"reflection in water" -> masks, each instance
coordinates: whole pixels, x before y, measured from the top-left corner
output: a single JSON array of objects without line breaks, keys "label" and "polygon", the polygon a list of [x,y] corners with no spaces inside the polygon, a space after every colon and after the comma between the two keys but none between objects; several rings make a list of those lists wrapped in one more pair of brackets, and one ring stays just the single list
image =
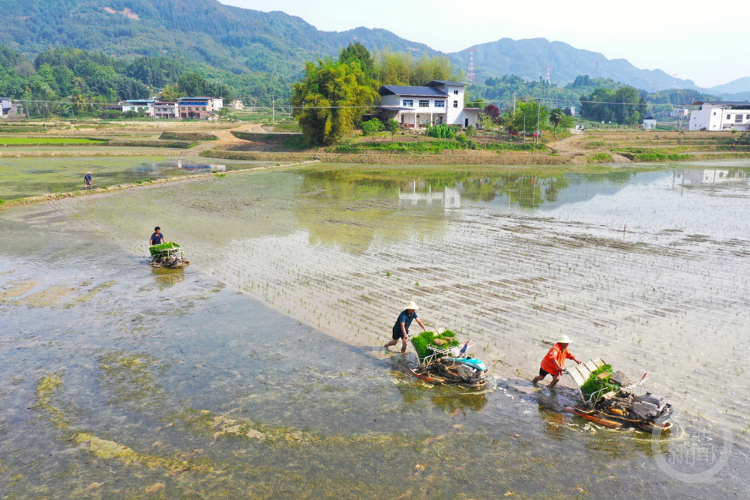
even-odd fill
[{"label": "reflection in water", "polygon": [[457,189],[453,189],[446,187],[439,191],[433,191],[431,185],[427,185],[427,190],[425,193],[425,182],[414,181],[410,183],[411,189],[403,192],[399,186],[398,198],[400,202],[408,202],[412,205],[416,205],[422,202],[429,206],[434,204],[443,206],[446,211],[453,209],[457,209],[461,207],[461,196]]},{"label": "reflection in water", "polygon": [[716,184],[737,183],[743,183],[747,181],[747,169],[731,168],[721,169],[716,167],[711,169],[689,169],[684,172],[682,186],[714,185]]},{"label": "reflection in water", "polygon": [[152,273],[155,277],[155,281],[159,287],[160,290],[164,290],[184,281],[185,279],[185,274],[183,269],[153,268],[152,269]]}]

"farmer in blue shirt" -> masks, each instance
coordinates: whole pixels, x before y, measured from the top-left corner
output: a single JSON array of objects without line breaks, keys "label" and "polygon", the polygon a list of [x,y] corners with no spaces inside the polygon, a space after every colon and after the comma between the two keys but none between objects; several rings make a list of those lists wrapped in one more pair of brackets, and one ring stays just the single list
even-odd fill
[{"label": "farmer in blue shirt", "polygon": [[412,321],[416,319],[417,322],[425,331],[426,329],[422,321],[417,316],[416,312],[419,308],[412,300],[407,306],[405,310],[401,312],[392,330],[392,340],[384,346],[386,349],[391,346],[397,345],[398,339],[402,339],[402,345],[401,354],[406,352],[409,328]]},{"label": "farmer in blue shirt", "polygon": [[155,231],[152,235],[150,239],[150,243],[149,244],[150,246],[159,245],[166,242],[164,235],[160,232],[160,227],[156,226],[158,227],[155,227]]},{"label": "farmer in blue shirt", "polygon": [[93,180],[91,172],[90,171],[85,174],[84,179],[85,185],[85,189],[91,189],[93,186]]}]

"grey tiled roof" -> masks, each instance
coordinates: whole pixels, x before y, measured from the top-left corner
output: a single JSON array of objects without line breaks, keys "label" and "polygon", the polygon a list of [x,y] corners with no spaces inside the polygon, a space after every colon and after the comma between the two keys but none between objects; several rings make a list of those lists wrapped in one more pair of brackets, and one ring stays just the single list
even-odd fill
[{"label": "grey tiled roof", "polygon": [[381,87],[379,91],[380,95],[391,95],[391,94],[403,96],[416,97],[447,97],[447,94],[436,88],[423,86],[401,86],[387,85]]}]

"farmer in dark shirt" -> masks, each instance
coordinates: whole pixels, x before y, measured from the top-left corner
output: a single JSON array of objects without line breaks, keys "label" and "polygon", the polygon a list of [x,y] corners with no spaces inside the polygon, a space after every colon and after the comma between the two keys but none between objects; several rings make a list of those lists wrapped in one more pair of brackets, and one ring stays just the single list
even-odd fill
[{"label": "farmer in dark shirt", "polygon": [[152,246],[161,244],[166,242],[164,235],[161,232],[161,230],[159,226],[155,227],[155,232],[152,234],[149,245]]},{"label": "farmer in dark shirt", "polygon": [[84,177],[85,188],[90,189],[93,187],[93,181],[91,172],[87,172]]},{"label": "farmer in dark shirt", "polygon": [[412,321],[416,319],[417,323],[421,326],[423,330],[426,330],[424,324],[417,316],[416,312],[419,308],[412,300],[407,306],[405,310],[401,312],[392,330],[392,340],[383,347],[387,348],[397,344],[400,338],[402,341],[402,345],[401,354],[406,352],[409,328]]}]

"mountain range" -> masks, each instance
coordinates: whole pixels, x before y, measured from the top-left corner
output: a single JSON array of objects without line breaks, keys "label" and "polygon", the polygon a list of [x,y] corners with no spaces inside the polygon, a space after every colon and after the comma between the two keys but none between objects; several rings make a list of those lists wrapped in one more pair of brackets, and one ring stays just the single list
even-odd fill
[{"label": "mountain range", "polygon": [[[103,52],[113,56],[124,57],[173,55],[186,58],[237,74],[265,72],[290,81],[298,77],[306,61],[337,54],[341,47],[357,40],[368,47],[434,55],[441,54],[426,45],[404,39],[387,30],[360,28],[339,32],[320,31],[300,18],[280,12],[262,12],[225,5],[213,0],[0,0],[0,10],[4,17],[4,26],[0,33],[0,42],[29,56],[33,56],[51,47],[63,46]],[[547,76],[547,66],[551,66],[551,82],[565,85],[581,74],[609,78],[650,92],[677,86],[730,97],[735,93],[750,92],[750,76],[710,89],[701,89],[690,80],[676,80],[664,71],[639,69],[624,59],[608,59],[602,54],[575,48],[563,42],[551,42],[541,38],[522,40],[503,38],[497,41],[473,46],[477,81],[483,82],[484,78],[512,74],[532,80]],[[469,53],[465,51],[447,54],[458,68],[467,68]]]}]

